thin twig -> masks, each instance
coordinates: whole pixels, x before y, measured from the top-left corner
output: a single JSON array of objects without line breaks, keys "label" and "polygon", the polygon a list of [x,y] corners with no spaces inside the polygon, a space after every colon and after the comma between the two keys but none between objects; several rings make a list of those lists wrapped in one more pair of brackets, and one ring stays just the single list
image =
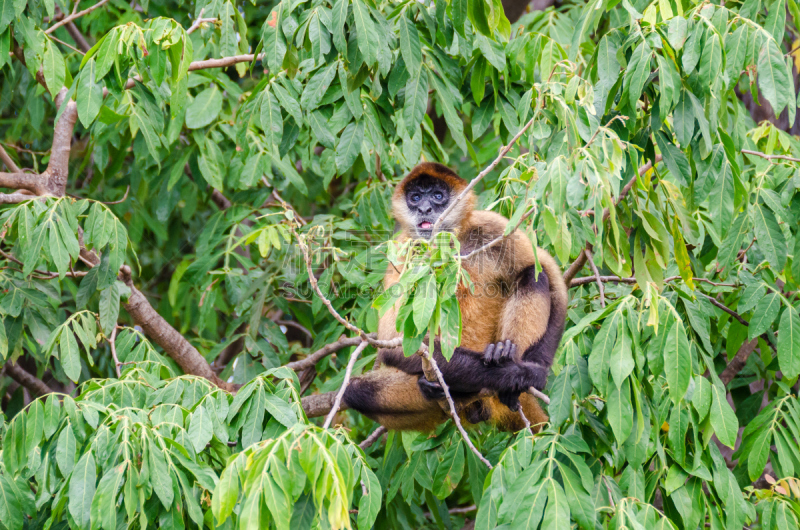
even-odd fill
[{"label": "thin twig", "polygon": [[379,426],[376,430],[371,433],[366,439],[359,444],[359,447],[363,450],[365,450],[375,443],[387,430],[385,426]]},{"label": "thin twig", "polygon": [[605,308],[606,304],[604,294],[604,287],[599,272],[595,263],[594,263],[592,251],[587,248],[583,251],[587,254],[586,255],[588,262],[595,276],[596,281],[598,288],[601,306],[601,307]]},{"label": "thin twig", "polygon": [[531,424],[530,422],[524,413],[524,411],[521,405],[520,404],[518,411],[519,414],[524,424],[526,429],[530,430],[531,428]]},{"label": "thin twig", "polygon": [[785,155],[769,155],[756,151],[742,149],[741,153],[757,156],[767,160],[777,159],[800,163],[800,159],[792,157]]},{"label": "thin twig", "polygon": [[117,332],[117,326],[115,326],[109,339],[109,343],[113,360],[115,364],[115,370],[118,379],[121,375],[120,370],[120,362],[117,356],[115,345],[115,343]]},{"label": "thin twig", "polygon": [[480,172],[476,178],[469,182],[462,191],[448,206],[438,217],[432,229],[432,233],[437,233],[440,226],[443,221],[462,199],[467,196],[473,188],[495,168],[519,139],[535,121],[538,116],[538,108],[534,115],[516,135],[511,140],[508,144],[501,149],[497,157],[484,170]]},{"label": "thin twig", "polygon": [[348,321],[339,314],[328,299],[320,289],[312,268],[309,247],[296,231],[294,225],[289,226],[294,235],[303,254],[310,282],[314,291],[334,318],[339,322],[347,329],[358,334],[361,339],[379,348],[393,348],[402,345],[402,339],[400,338],[389,340],[378,340],[372,338],[362,330]]},{"label": "thin twig", "polygon": [[434,358],[425,348],[423,354],[424,358],[429,362],[443,391],[449,406],[451,415],[466,444],[473,452],[489,469],[493,468],[492,464],[479,452],[472,442],[468,434],[462,425],[453,400],[448,387],[440,370]]},{"label": "thin twig", "polygon": [[80,54],[81,55],[85,55],[85,52],[60,39],[52,35],[51,34],[49,38],[67,47]]},{"label": "thin twig", "polygon": [[550,403],[550,397],[545,394],[541,392],[534,387],[529,387],[528,392],[539,399],[546,403],[548,406]]},{"label": "thin twig", "polygon": [[[75,13],[69,15],[59,21],[50,27],[45,31],[46,34],[50,34],[54,31],[60,27],[97,9],[101,7],[109,1],[107,0],[100,0],[100,2],[82,11]],[[77,7],[77,1],[76,4]]]},{"label": "thin twig", "polygon": [[[298,372],[302,371],[314,365],[322,359],[335,352],[347,347],[356,345],[364,340],[359,336],[353,337],[343,337],[336,342],[328,344],[305,358],[300,360],[288,363],[286,366]],[[368,337],[374,338],[376,334],[368,334]]]},{"label": "thin twig", "polygon": [[500,235],[484,245],[462,256],[462,260],[466,260],[477,254],[486,250],[494,246],[514,234],[521,224],[525,220],[536,211],[535,207],[524,214],[517,223],[513,230],[507,234]]},{"label": "thin twig", "polygon": [[102,204],[108,205],[112,205],[119,204],[123,202],[127,199],[130,189],[130,185],[128,185],[125,192],[124,196],[120,199],[116,201],[106,202],[102,202]]},{"label": "thin twig", "polygon": [[366,341],[362,341],[351,355],[348,363],[346,369],[343,382],[336,396],[332,407],[323,425],[323,428],[328,428],[339,408],[344,393],[349,383],[352,371],[356,361],[361,352],[370,344]]}]

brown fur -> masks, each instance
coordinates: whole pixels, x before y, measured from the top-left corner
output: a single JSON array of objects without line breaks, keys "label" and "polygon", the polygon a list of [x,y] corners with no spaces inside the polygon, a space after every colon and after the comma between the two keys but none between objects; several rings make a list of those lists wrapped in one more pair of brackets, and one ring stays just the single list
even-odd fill
[{"label": "brown fur", "polygon": [[[517,346],[518,361],[526,360],[526,354],[537,355],[536,348],[547,342],[553,351],[562,334],[567,307],[567,290],[558,267],[552,257],[541,249],[534,250],[528,238],[517,230],[500,243],[466,260],[463,265],[475,286],[474,293],[461,286],[457,294],[463,321],[461,347],[481,354],[489,344],[502,340],[512,340]],[[418,375],[397,368],[397,361],[389,359],[398,352],[381,350],[377,363],[380,367],[351,382],[352,388],[345,397],[348,404],[390,429],[431,430],[448,417],[438,402],[425,399],[417,385]],[[504,232],[508,219],[496,213],[487,211],[474,211],[475,198],[471,191],[446,218],[441,228],[457,233],[463,254],[482,246]],[[410,237],[415,225],[405,201],[406,186],[420,176],[427,175],[441,179],[451,187],[454,199],[468,184],[446,167],[438,164],[424,163],[416,167],[399,183],[393,196],[393,213],[403,230],[401,238]],[[525,427],[518,412],[512,412],[495,395],[459,399],[458,404],[463,421],[474,422],[488,419],[502,429],[515,431]],[[546,423],[548,418],[535,398],[524,392],[519,398],[523,411],[533,426]],[[379,320],[379,339],[391,339],[402,335],[396,329],[397,308],[392,308]],[[400,272],[390,266],[384,279],[384,285],[387,289],[399,280]],[[540,287],[530,273],[537,257],[546,278],[539,278]],[[537,361],[550,366],[552,358]],[[523,279],[529,283],[521,286]]]}]

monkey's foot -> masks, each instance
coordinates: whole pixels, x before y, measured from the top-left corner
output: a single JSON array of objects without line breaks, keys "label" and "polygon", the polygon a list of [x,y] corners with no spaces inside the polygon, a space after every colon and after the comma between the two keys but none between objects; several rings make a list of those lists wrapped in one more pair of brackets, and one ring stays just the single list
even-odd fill
[{"label": "monkey's foot", "polygon": [[510,339],[505,341],[500,341],[495,344],[489,344],[484,351],[483,360],[484,365],[488,366],[493,365],[498,365],[515,360],[516,357],[517,347]]},{"label": "monkey's foot", "polygon": [[514,412],[518,411],[520,406],[519,397],[520,393],[510,392],[502,392],[498,394],[499,401],[507,406],[510,410]]},{"label": "monkey's foot", "polygon": [[424,398],[430,401],[433,401],[445,398],[444,390],[438,382],[433,381],[428,381],[424,376],[420,376],[418,380],[418,386]]}]

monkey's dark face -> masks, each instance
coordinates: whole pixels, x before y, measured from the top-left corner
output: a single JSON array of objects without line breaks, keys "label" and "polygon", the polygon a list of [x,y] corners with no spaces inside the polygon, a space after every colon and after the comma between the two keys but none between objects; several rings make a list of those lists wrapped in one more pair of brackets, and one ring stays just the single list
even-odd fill
[{"label": "monkey's dark face", "polygon": [[434,224],[439,215],[445,210],[450,200],[450,188],[441,180],[424,175],[415,180],[406,187],[406,203],[412,216],[415,228],[419,237],[430,238]]}]

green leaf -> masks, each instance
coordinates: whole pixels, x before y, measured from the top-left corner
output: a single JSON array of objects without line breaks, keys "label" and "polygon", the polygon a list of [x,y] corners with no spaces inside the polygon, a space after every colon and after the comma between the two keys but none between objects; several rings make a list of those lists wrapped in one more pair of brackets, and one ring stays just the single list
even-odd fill
[{"label": "green leaf", "polygon": [[722,74],[722,51],[720,37],[715,33],[710,33],[710,37],[705,40],[699,66],[699,74],[701,79],[710,86],[714,81],[716,77]]},{"label": "green leaf", "polygon": [[172,506],[174,495],[172,484],[171,472],[167,465],[164,454],[154,441],[148,437],[147,440],[147,446],[148,464],[152,487],[165,509],[169,510]]},{"label": "green leaf", "polygon": [[54,42],[48,39],[45,44],[44,54],[42,63],[43,73],[48,90],[54,99],[64,85],[66,64],[63,57]]},{"label": "green leaf", "polygon": [[358,508],[358,516],[357,521],[359,529],[370,529],[374,524],[381,507],[382,493],[381,485],[377,477],[369,467],[363,465],[361,475],[361,481],[364,486],[365,493],[359,501]]},{"label": "green leaf", "polygon": [[602,327],[595,337],[588,360],[589,374],[595,386],[602,391],[605,389],[607,384],[611,353],[616,343],[618,326],[616,320],[621,317],[620,313],[615,311],[612,317],[605,320]]},{"label": "green leaf", "polygon": [[73,333],[69,330],[65,329],[60,338],[60,361],[65,374],[73,381],[77,383],[81,373],[81,367],[80,354],[77,343]]},{"label": "green leaf", "polygon": [[714,183],[709,196],[709,205],[712,222],[717,232],[721,238],[725,237],[731,227],[734,211],[734,181],[731,168],[724,154],[721,153],[722,163],[719,173],[714,174]]},{"label": "green leaf", "polygon": [[[769,7],[767,19],[764,25],[764,29],[769,32],[778,44],[782,43],[784,39],[784,35],[786,31],[786,4],[785,0],[775,0]],[[775,113],[776,117],[779,113]]]},{"label": "green leaf", "polygon": [[300,105],[307,111],[314,110],[319,104],[329,87],[336,73],[337,63],[335,62],[328,66],[317,71],[306,85],[301,96]]},{"label": "green leaf", "polygon": [[748,455],[747,463],[748,473],[752,481],[756,481],[760,477],[763,472],[770,454],[770,446],[772,442],[773,431],[769,428],[763,428],[750,447],[750,451]]},{"label": "green leaf", "polygon": [[377,40],[378,36],[369,13],[369,9],[363,0],[353,0],[352,4],[353,8],[353,17],[357,34],[357,40],[359,49],[364,58],[367,65],[372,65],[376,62],[378,54],[377,45]]},{"label": "green leaf", "polygon": [[41,442],[44,428],[44,407],[41,399],[36,399],[30,405],[26,414],[26,426],[25,430],[26,436],[26,453],[31,454]]},{"label": "green leaf", "polygon": [[187,433],[196,452],[199,453],[204,450],[213,437],[213,426],[211,418],[202,405],[199,405],[189,417],[189,424]]},{"label": "green leaf", "polygon": [[681,96],[673,112],[673,119],[676,137],[679,143],[683,147],[688,146],[692,138],[694,131],[694,123],[695,119],[692,102],[686,90],[680,90]]},{"label": "green leaf", "polygon": [[347,55],[347,48],[344,30],[344,25],[347,17],[350,0],[336,0],[336,1],[332,8],[332,22],[330,28],[334,45],[339,52],[343,55]]},{"label": "green leaf", "polygon": [[69,501],[68,506],[70,514],[80,530],[89,530],[90,524],[91,508],[92,500],[95,494],[96,488],[96,469],[94,457],[91,450],[85,453],[78,462],[73,470],[69,483]]},{"label": "green leaf", "polygon": [[434,487],[433,492],[436,497],[440,499],[444,499],[453,491],[460,481],[463,474],[465,461],[464,450],[461,439],[457,438],[447,450],[437,468],[433,478]]},{"label": "green leaf", "polygon": [[692,374],[692,368],[689,344],[686,331],[683,324],[680,320],[675,320],[667,332],[668,336],[664,352],[664,370],[669,388],[670,400],[676,405],[682,400],[687,390]]},{"label": "green leaf", "polygon": [[107,337],[111,337],[118,320],[120,300],[120,296],[119,283],[115,282],[101,292],[99,304],[100,316],[100,324],[103,331]]},{"label": "green leaf", "polygon": [[219,526],[223,524],[231,514],[237,502],[239,494],[239,481],[237,460],[224,468],[213,494],[211,507],[215,518]]},{"label": "green leaf", "polygon": [[729,447],[734,448],[739,426],[736,416],[726,398],[726,394],[724,389],[721,385],[715,384],[712,387],[712,403],[710,413],[710,418],[711,424],[719,440],[725,445]]},{"label": "green leaf", "polygon": [[280,145],[284,133],[283,126],[283,120],[279,103],[276,97],[275,97],[269,89],[262,91],[260,115],[262,127],[268,144],[273,151],[275,147]]},{"label": "green leaf", "polygon": [[545,510],[541,528],[543,530],[562,530],[570,527],[570,511],[565,492],[559,484],[555,480],[551,479],[547,481],[548,497],[548,502]]},{"label": "green leaf", "polygon": [[270,415],[287,428],[293,427],[298,421],[295,413],[291,406],[277,396],[270,394],[265,394],[265,409]]},{"label": "green leaf", "polygon": [[754,225],[754,232],[760,248],[772,267],[776,273],[782,271],[786,261],[787,249],[785,239],[776,219],[772,211],[760,204],[754,204],[751,209],[751,215]]},{"label": "green leaf", "polygon": [[778,332],[777,353],[783,377],[789,379],[793,379],[800,374],[800,318],[796,309],[792,307],[787,307],[781,317]]},{"label": "green leaf", "polygon": [[757,65],[758,71],[758,87],[772,107],[775,116],[779,115],[786,106],[794,103],[794,97],[793,84],[781,51],[774,40],[766,38],[758,57]]},{"label": "green leaf", "polygon": [[424,68],[421,68],[416,75],[410,76],[405,87],[405,101],[403,111],[403,118],[407,130],[410,137],[414,137],[419,127],[427,108],[428,98],[428,77]]},{"label": "green leaf", "polygon": [[88,128],[97,116],[103,103],[102,87],[95,80],[96,63],[92,58],[81,71],[76,98],[77,107],[79,119],[84,127]]},{"label": "green leaf", "polygon": [[733,221],[727,236],[723,241],[719,248],[717,255],[717,259],[719,264],[718,268],[721,270],[727,269],[738,254],[744,240],[745,234],[749,232],[750,226],[746,213],[740,213]]},{"label": "green leaf", "polygon": [[116,507],[119,489],[122,485],[127,462],[123,462],[106,471],[99,483],[91,505],[91,512],[92,528],[102,528],[105,530],[116,530],[117,512]]},{"label": "green leaf", "polygon": [[636,109],[637,102],[641,96],[645,83],[650,73],[650,60],[651,50],[644,39],[632,54],[630,61],[625,71],[624,81],[628,89],[629,101],[631,109]]},{"label": "green leaf", "polygon": [[620,320],[617,336],[616,343],[610,354],[610,373],[618,389],[624,380],[631,374],[635,366],[634,360],[632,356],[632,341],[622,320]]},{"label": "green leaf", "polygon": [[550,416],[550,422],[554,427],[558,427],[569,417],[572,410],[572,387],[570,379],[570,372],[575,369],[574,367],[566,366],[553,381],[552,385],[549,392],[550,402],[547,409]]},{"label": "green leaf", "polygon": [[413,77],[417,75],[422,64],[422,54],[420,38],[416,26],[412,20],[405,16],[398,17],[398,30],[400,46],[400,51],[408,71]]},{"label": "green leaf", "polygon": [[189,129],[198,129],[207,126],[215,120],[221,111],[222,105],[222,95],[216,85],[212,85],[198,94],[192,103],[187,106],[185,119],[186,125]]},{"label": "green leaf", "polygon": [[570,467],[559,463],[559,467],[561,474],[566,495],[571,513],[580,526],[585,530],[594,530],[596,521],[595,507],[590,496],[583,487],[581,480]]},{"label": "green leaf", "polygon": [[702,421],[708,413],[711,403],[712,394],[711,391],[711,385],[707,378],[700,375],[694,376],[695,387],[692,399],[692,404],[698,414],[699,421]]},{"label": "green leaf", "polygon": [[[24,514],[19,500],[14,491],[13,479],[9,474],[0,475],[0,518],[2,518],[3,524],[8,530],[22,530],[26,518]],[[0,0],[0,8],[2,8],[2,0]]]},{"label": "green leaf", "polygon": [[753,313],[753,317],[748,328],[748,339],[752,340],[767,331],[772,325],[780,310],[781,304],[780,295],[771,291],[766,295],[757,304]]},{"label": "green leaf", "polygon": [[358,122],[348,124],[345,128],[340,137],[339,142],[336,148],[335,159],[337,171],[342,174],[352,167],[360,152],[364,137],[365,122],[362,120]]},{"label": "green leaf", "polygon": [[623,444],[631,434],[633,423],[633,409],[630,396],[630,379],[626,379],[619,388],[613,388],[607,400],[608,420],[616,439],[619,444]]},{"label": "green leaf", "polygon": [[58,438],[56,448],[56,460],[59,468],[64,476],[68,476],[73,470],[75,466],[75,462],[77,446],[77,441],[75,437],[71,423],[67,421]]}]

